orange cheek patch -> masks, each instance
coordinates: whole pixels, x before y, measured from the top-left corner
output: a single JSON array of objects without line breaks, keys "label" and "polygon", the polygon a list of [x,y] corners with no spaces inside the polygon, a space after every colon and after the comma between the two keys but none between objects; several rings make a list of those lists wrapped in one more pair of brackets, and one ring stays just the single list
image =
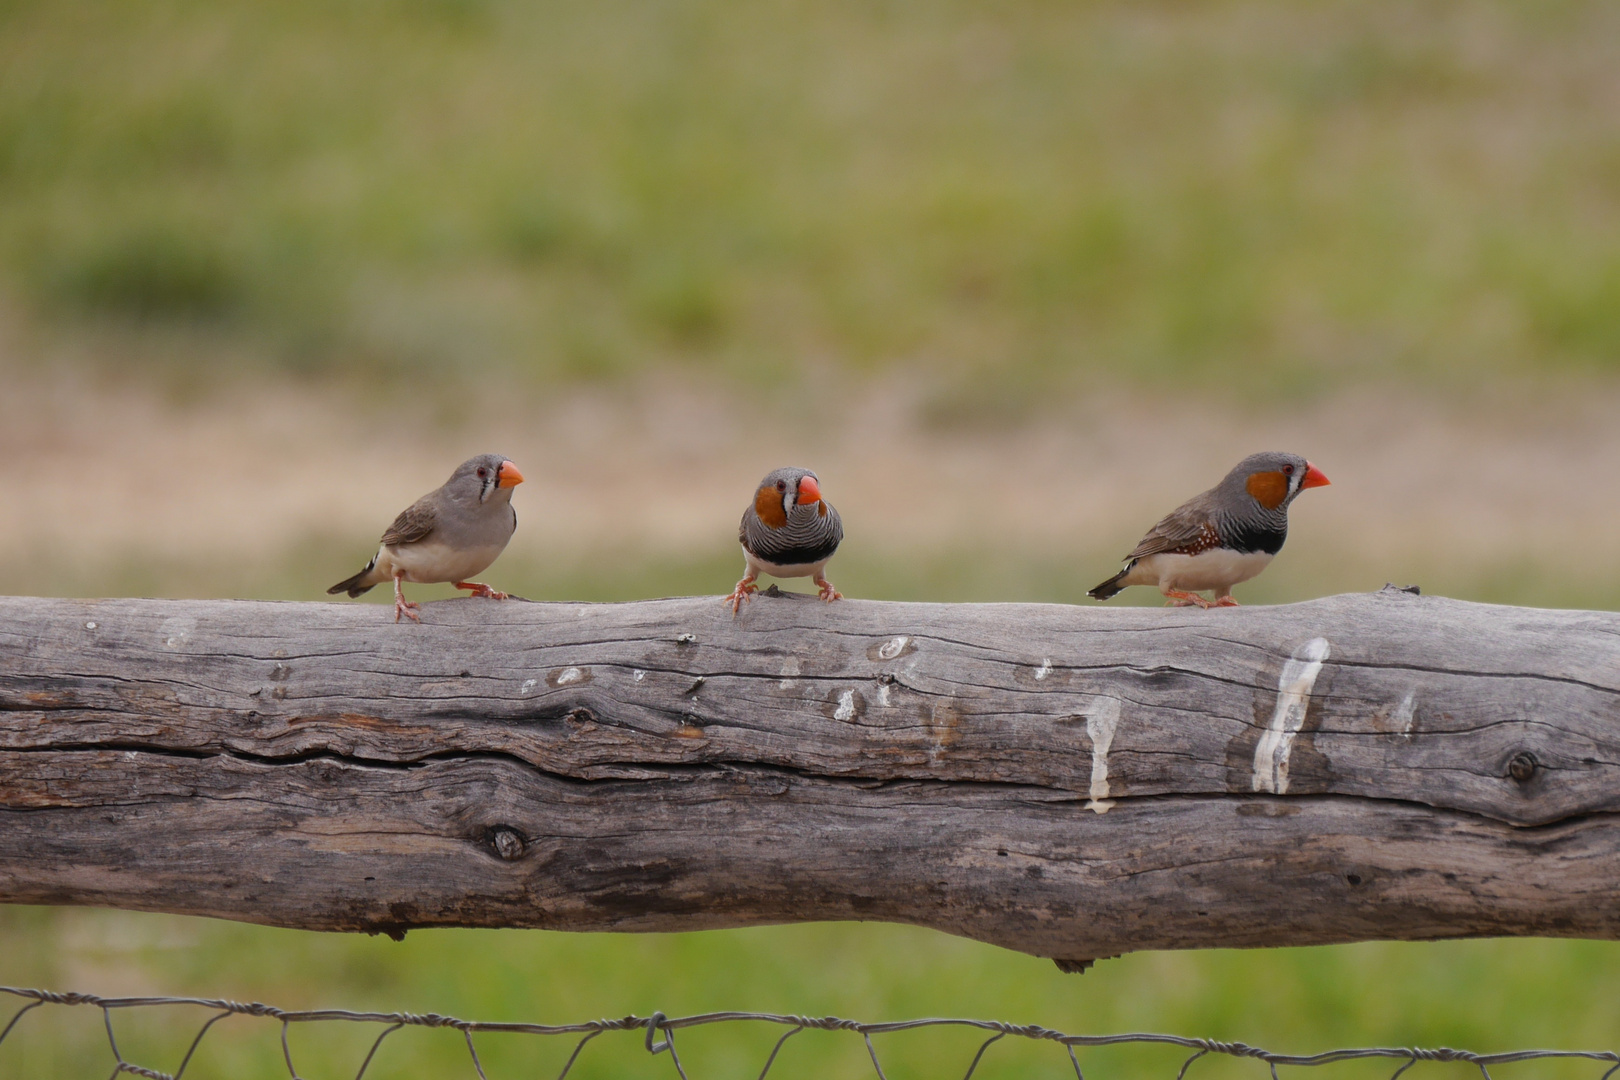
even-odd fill
[{"label": "orange cheek patch", "polygon": [[1288,490],[1288,479],[1279,471],[1253,473],[1246,482],[1247,491],[1263,506],[1268,509],[1275,509],[1284,501]]},{"label": "orange cheek patch", "polygon": [[774,529],[785,527],[787,520],[782,504],[782,495],[772,487],[765,486],[760,488],[756,494],[754,507],[756,514],[765,525]]}]

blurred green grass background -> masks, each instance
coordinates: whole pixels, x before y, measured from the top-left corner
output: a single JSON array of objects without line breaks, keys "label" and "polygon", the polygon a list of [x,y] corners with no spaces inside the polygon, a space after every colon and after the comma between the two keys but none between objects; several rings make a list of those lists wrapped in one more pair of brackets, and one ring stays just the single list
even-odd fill
[{"label": "blurred green grass background", "polygon": [[941,416],[991,413],[1105,379],[1216,386],[1276,395],[1394,374],[1465,386],[1483,373],[1614,372],[1620,361],[1620,112],[1613,108],[1620,15],[1606,2],[1274,2],[1007,4],[605,0],[583,4],[456,0],[8,1],[0,6],[0,281],[17,317],[72,351],[194,378],[220,369],[452,378],[613,379],[672,363],[771,384],[834,370],[926,366]]},{"label": "blurred green grass background", "polygon": [[[1064,976],[1049,962],[910,927],[838,924],[665,935],[568,935],[535,931],[412,931],[403,942],[275,930],[172,917],[14,909],[0,913],[0,928],[21,947],[5,965],[44,983],[158,987],[165,992],[219,993],[223,981],[239,1000],[449,1013],[463,1018],[568,1022],[664,1010],[669,1016],[736,1008],[875,1020],[939,1015],[1002,1018],[1081,1034],[1164,1029],[1295,1051],[1368,1044],[1520,1049],[1533,1045],[1612,1047],[1620,988],[1620,946],[1613,943],[1502,941],[1362,945],[1273,951],[1136,954],[1100,963],[1084,976]],[[49,1007],[30,1013],[0,1052],[6,1076],[101,1076],[112,1067],[99,1010]],[[757,1076],[780,1029],[732,1024],[680,1033],[676,1044],[693,1079]],[[276,1023],[236,1017],[215,1027],[195,1065],[197,1076],[286,1077]],[[454,1031],[403,1031],[389,1038],[367,1077],[475,1077],[464,1043]],[[875,1038],[890,1080],[962,1076],[982,1036],[938,1032]],[[114,1027],[127,1059],[172,1071],[206,1012],[129,1010],[115,1013]],[[310,1080],[352,1077],[379,1027],[295,1026],[289,1040],[300,1075]],[[875,1076],[858,1035],[807,1033],[790,1041],[771,1075],[792,1079]],[[485,1035],[476,1044],[491,1078],[556,1076],[576,1039]],[[638,1034],[605,1035],[588,1046],[570,1077],[675,1077],[668,1057],[649,1058]],[[1060,1048],[1008,1039],[991,1048],[975,1076],[1060,1078],[1073,1072]],[[1080,1061],[1090,1078],[1173,1077],[1187,1054],[1170,1049],[1085,1050]],[[1597,1079],[1594,1064],[1534,1063],[1491,1070],[1494,1077]],[[1397,1063],[1348,1063],[1286,1074],[1348,1080],[1389,1077]],[[1190,1077],[1264,1077],[1261,1063],[1206,1058]],[[1477,1068],[1422,1064],[1418,1077],[1478,1077]]]},{"label": "blurred green grass background", "polygon": [[[1382,382],[1441,395],[1562,380],[1615,384],[1620,350],[1620,7],[1591,0],[1416,2],[907,3],[422,0],[0,1],[0,323],[10,364],[86,366],[187,392],[231,392],[238,378],[305,382],[313,395],[428,385],[536,393],[582,382],[621,387],[651,373],[770,388],[893,376],[910,382],[937,423],[1006,422],[1100,384],[1206,407],[1229,394],[1284,402]],[[1620,947],[1604,942],[1510,941],[1128,956],[1067,977],[1045,962],[922,930],[851,924],[644,937],[442,930],[390,942],[150,915],[0,907],[0,983],[564,1022],[605,1015],[736,1007],[885,1019],[927,1014],[994,1017],[1075,1031],[1168,1030],[1308,1052],[1346,1044],[1455,1044],[1483,1050],[1620,1044]],[[0,563],[0,591],[54,595],[309,597],[369,554],[354,538],[312,537],[265,561],[144,554],[87,561],[44,550]],[[848,594],[890,599],[1075,601],[1130,537],[1095,538],[1108,549],[1066,559],[976,546],[913,560],[849,545],[835,578]],[[729,589],[739,561],[730,550],[712,557],[604,551],[560,563],[503,559],[499,584],[531,597],[613,600]],[[1620,576],[1571,560],[1454,564],[1415,541],[1402,581],[1468,599],[1582,608],[1620,606]],[[32,1013],[0,1049],[0,1077],[101,1077],[112,1067],[94,1011]],[[1286,558],[1243,591],[1246,602],[1275,602],[1383,584],[1361,561]],[[213,1034],[191,1076],[285,1076],[274,1026],[233,1019]],[[756,1075],[772,1036],[729,1026],[679,1037],[692,1077]],[[456,1037],[400,1032],[367,1076],[473,1076]],[[894,1079],[964,1071],[977,1040],[959,1034],[893,1037],[879,1044]],[[806,1033],[789,1044],[774,1076],[871,1076],[858,1039]],[[297,1030],[292,1039],[302,1077],[351,1076],[366,1047],[362,1033]],[[571,1046],[490,1037],[479,1044],[493,1077],[555,1074]],[[579,1078],[674,1075],[632,1037],[601,1039],[575,1067]],[[173,1069],[192,1026],[119,1015],[120,1041],[145,1064]],[[1065,1076],[1061,1054],[1004,1040],[980,1066],[979,1077]],[[1088,1077],[1173,1076],[1181,1055],[1118,1049],[1084,1056]],[[1537,1064],[1498,1069],[1497,1076],[1599,1077],[1601,1069]],[[1191,1076],[1262,1076],[1256,1064],[1203,1060]],[[1423,1065],[1408,1077],[1475,1076],[1461,1066]],[[1387,1076],[1394,1068],[1341,1065],[1333,1077]]]}]

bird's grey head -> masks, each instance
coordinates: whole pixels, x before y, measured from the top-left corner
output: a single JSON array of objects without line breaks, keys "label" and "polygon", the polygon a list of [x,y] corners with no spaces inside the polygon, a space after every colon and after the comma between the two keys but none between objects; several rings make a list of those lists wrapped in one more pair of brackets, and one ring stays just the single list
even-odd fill
[{"label": "bird's grey head", "polygon": [[469,459],[457,468],[445,485],[448,494],[459,501],[474,505],[483,505],[493,500],[501,502],[509,501],[512,489],[524,479],[517,467],[502,454],[484,454]]},{"label": "bird's grey head", "polygon": [[771,472],[762,480],[755,497],[755,512],[762,522],[772,528],[781,528],[792,518],[826,515],[826,508],[821,495],[818,479],[813,471],[797,467],[784,467]]},{"label": "bird's grey head", "polygon": [[1271,451],[1252,454],[1238,463],[1222,482],[1221,487],[1224,493],[1237,504],[1247,503],[1266,511],[1285,511],[1293,499],[1305,488],[1329,485],[1329,479],[1305,458],[1292,453]]}]

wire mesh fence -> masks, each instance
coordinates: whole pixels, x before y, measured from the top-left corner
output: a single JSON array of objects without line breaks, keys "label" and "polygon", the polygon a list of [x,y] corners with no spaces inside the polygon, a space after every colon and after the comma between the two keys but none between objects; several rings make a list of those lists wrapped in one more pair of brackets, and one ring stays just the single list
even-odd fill
[{"label": "wire mesh fence", "polygon": [[[126,1073],[152,1080],[182,1080],[207,1036],[219,1021],[238,1015],[279,1023],[281,1055],[290,1080],[302,1080],[287,1036],[291,1025],[335,1022],[379,1027],[354,1077],[363,1080],[387,1038],[403,1028],[449,1029],[462,1035],[469,1065],[481,1080],[489,1080],[473,1036],[484,1032],[550,1037],[578,1037],[557,1078],[565,1080],[596,1037],[613,1032],[639,1032],[645,1050],[653,1056],[666,1055],[678,1080],[691,1080],[675,1046],[677,1031],[721,1024],[744,1023],[767,1024],[786,1029],[774,1042],[757,1077],[767,1080],[793,1036],[812,1030],[850,1033],[861,1038],[877,1080],[889,1080],[874,1036],[931,1028],[975,1029],[987,1035],[966,1065],[964,1080],[972,1080],[994,1043],[1008,1037],[1050,1043],[1063,1050],[1077,1080],[1087,1080],[1077,1050],[1135,1044],[1187,1049],[1175,1080],[1186,1080],[1198,1061],[1210,1055],[1253,1060],[1267,1066],[1276,1080],[1278,1067],[1314,1067],[1355,1060],[1386,1059],[1394,1065],[1392,1080],[1421,1062],[1462,1063],[1476,1067],[1484,1080],[1492,1080],[1489,1067],[1527,1061],[1584,1060],[1594,1063],[1594,1080],[1611,1080],[1620,1069],[1620,1051],[1534,1049],[1484,1054],[1451,1048],[1373,1047],[1334,1050],[1310,1055],[1283,1054],[1242,1043],[1155,1033],[1075,1035],[1042,1027],[976,1019],[930,1018],[871,1023],[839,1018],[733,1011],[671,1017],[661,1013],[558,1025],[473,1021],[437,1014],[359,1012],[339,1009],[287,1010],[260,1003],[186,997],[103,997],[91,994],[0,986],[0,992],[23,1002],[0,1030],[0,1049],[34,1010],[49,1006],[99,1008],[113,1065],[109,1080]],[[120,1049],[112,1021],[113,1011],[188,1005],[206,1014],[173,1073],[128,1060]]]}]

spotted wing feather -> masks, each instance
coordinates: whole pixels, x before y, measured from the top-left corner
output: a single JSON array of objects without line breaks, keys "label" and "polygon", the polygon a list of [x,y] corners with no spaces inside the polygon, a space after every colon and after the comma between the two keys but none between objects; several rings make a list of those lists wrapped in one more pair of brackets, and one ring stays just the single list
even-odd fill
[{"label": "spotted wing feather", "polygon": [[1205,493],[1186,502],[1157,523],[1125,558],[1129,562],[1154,554],[1168,553],[1193,555],[1219,545],[1220,537],[1212,518],[1211,509],[1212,493]]}]

